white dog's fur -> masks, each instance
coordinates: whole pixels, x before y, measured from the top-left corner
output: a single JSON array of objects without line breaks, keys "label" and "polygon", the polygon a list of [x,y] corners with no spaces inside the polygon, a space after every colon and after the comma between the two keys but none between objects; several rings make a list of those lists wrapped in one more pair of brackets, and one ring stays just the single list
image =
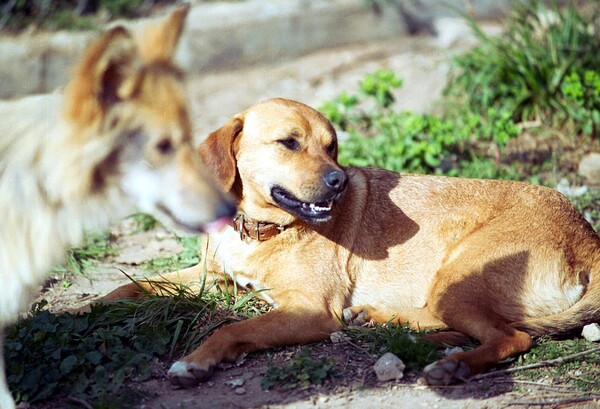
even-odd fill
[{"label": "white dog's fur", "polygon": [[51,266],[61,262],[67,247],[81,242],[84,230],[104,227],[112,219],[127,215],[137,209],[151,213],[170,224],[197,232],[212,220],[231,215],[235,208],[216,186],[203,168],[192,145],[191,128],[180,71],[170,62],[187,13],[187,8],[181,8],[145,34],[153,41],[135,41],[125,29],[118,27],[107,32],[87,50],[72,80],[63,93],[28,97],[18,101],[0,102],[0,267],[0,409],[14,408],[4,375],[1,328],[14,320],[41,283]]}]

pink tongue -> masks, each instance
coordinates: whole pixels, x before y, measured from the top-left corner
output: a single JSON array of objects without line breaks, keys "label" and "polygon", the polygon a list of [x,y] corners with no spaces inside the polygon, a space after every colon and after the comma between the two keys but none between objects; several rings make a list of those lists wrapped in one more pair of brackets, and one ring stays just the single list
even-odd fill
[{"label": "pink tongue", "polygon": [[223,217],[221,218],[216,220],[205,225],[205,231],[208,233],[217,233],[225,228],[226,226],[231,224],[231,218],[227,217]]}]

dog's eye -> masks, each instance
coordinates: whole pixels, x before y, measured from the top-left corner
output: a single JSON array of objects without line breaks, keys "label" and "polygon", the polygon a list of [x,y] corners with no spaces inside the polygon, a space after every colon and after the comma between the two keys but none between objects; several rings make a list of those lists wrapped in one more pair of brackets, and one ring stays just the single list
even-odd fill
[{"label": "dog's eye", "polygon": [[166,155],[172,153],[174,150],[171,140],[166,138],[161,140],[156,144],[156,149],[162,154]]},{"label": "dog's eye", "polygon": [[295,151],[299,149],[300,147],[299,143],[296,139],[292,138],[284,138],[286,139],[281,139],[277,141],[277,142],[281,144],[288,149],[291,150]]},{"label": "dog's eye", "polygon": [[337,146],[336,141],[332,141],[327,147],[327,152],[331,154],[332,153],[335,151],[336,147]]}]

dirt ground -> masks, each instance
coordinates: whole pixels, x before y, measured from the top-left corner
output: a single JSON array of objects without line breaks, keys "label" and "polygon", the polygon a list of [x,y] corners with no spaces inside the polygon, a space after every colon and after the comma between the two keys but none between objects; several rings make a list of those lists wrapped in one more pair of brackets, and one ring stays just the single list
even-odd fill
[{"label": "dirt ground", "polygon": [[[171,386],[165,376],[169,362],[157,362],[151,380],[131,386],[148,396],[139,407],[148,409],[173,408],[463,408],[529,407],[530,401],[555,402],[561,391],[555,386],[547,386],[544,380],[515,386],[515,381],[507,377],[490,379],[446,388],[431,388],[421,385],[416,374],[409,373],[400,381],[378,382],[372,369],[376,358],[353,345],[325,342],[310,346],[314,355],[334,357],[341,371],[340,375],[323,385],[290,391],[280,390],[262,391],[260,381],[268,366],[289,360],[298,348],[292,347],[252,354],[239,363],[218,371],[211,380],[191,389],[176,389]],[[259,100],[277,96],[296,99],[315,106],[345,90],[356,90],[358,82],[366,73],[379,69],[394,69],[405,81],[397,96],[398,108],[421,112],[434,110],[449,69],[448,56],[467,47],[473,41],[464,27],[457,26],[445,37],[417,36],[318,52],[292,61],[272,65],[249,68],[233,72],[211,73],[189,79],[189,92],[195,118],[198,140],[224,122],[227,118]],[[119,269],[137,278],[147,274],[138,266],[142,261],[178,253],[182,249],[171,234],[160,227],[144,233],[132,233],[130,221],[124,221],[113,229],[114,243],[117,253],[98,265],[87,277],[69,277],[72,285],[66,289],[59,286],[60,276],[46,288],[39,297],[47,299],[54,310],[61,310],[77,307],[127,281]],[[30,408],[64,408],[64,402],[46,402]],[[486,25],[487,31],[498,32],[499,26],[491,23]]]}]

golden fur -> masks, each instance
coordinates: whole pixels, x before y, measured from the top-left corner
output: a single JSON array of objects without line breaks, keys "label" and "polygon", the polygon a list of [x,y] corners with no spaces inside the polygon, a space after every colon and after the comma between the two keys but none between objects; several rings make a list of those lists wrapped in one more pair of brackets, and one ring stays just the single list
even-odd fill
[{"label": "golden fur", "polygon": [[[480,340],[481,347],[444,358],[425,369],[425,379],[432,384],[445,384],[487,370],[502,360],[530,349],[533,336],[566,331],[600,319],[600,238],[563,195],[549,188],[518,182],[453,178],[423,175],[406,175],[380,169],[343,167],[336,163],[336,135],[328,120],[309,107],[293,101],[279,99],[263,102],[234,117],[200,146],[204,160],[239,203],[239,211],[251,219],[285,226],[285,231],[266,241],[244,240],[231,228],[209,236],[203,260],[216,280],[226,273],[231,279],[254,290],[266,290],[260,294],[275,307],[271,312],[219,329],[196,350],[173,365],[168,374],[176,384],[189,385],[206,378],[220,361],[234,359],[241,353],[275,346],[323,340],[342,327],[339,316],[349,323],[394,321],[418,329],[453,329],[430,337],[437,342],[464,341],[464,334]],[[165,276],[160,281],[192,283],[201,279],[203,264]],[[116,289],[107,298],[139,296],[141,291],[134,283]],[[141,286],[153,290],[146,281]],[[329,174],[337,175],[332,184]]]},{"label": "golden fur", "polygon": [[[89,47],[63,93],[27,97],[21,100],[0,102],[0,207],[2,215],[0,226],[0,281],[3,285],[0,300],[0,328],[17,318],[18,313],[43,281],[48,270],[62,260],[66,247],[80,243],[84,229],[100,229],[112,218],[125,216],[137,209],[151,213],[167,223],[194,232],[200,232],[209,221],[234,214],[234,206],[204,169],[192,145],[191,127],[181,73],[171,60],[187,14],[187,8],[181,8],[152,29],[152,38],[164,40],[147,43],[142,36],[138,45],[122,26],[109,30]],[[4,376],[3,356],[0,352],[0,408],[5,409],[14,407]]]}]

